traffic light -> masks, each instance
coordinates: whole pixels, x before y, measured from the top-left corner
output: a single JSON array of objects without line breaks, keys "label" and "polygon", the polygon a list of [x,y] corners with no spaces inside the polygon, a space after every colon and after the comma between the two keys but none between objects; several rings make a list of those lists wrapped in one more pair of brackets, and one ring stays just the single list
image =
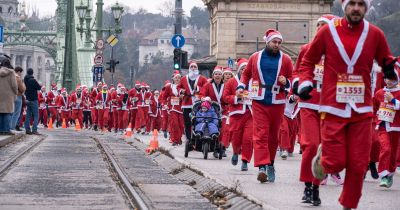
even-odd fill
[{"label": "traffic light", "polygon": [[115,68],[118,63],[119,65],[119,61],[117,61],[113,59],[112,59],[108,62],[105,63],[109,65],[110,66],[105,69],[111,72],[111,73],[115,73]]},{"label": "traffic light", "polygon": [[179,48],[175,48],[173,52],[173,60],[174,70],[180,70],[181,68],[181,50]]},{"label": "traffic light", "polygon": [[186,51],[181,50],[181,68],[186,69],[190,68],[189,67],[188,60],[188,52]]}]

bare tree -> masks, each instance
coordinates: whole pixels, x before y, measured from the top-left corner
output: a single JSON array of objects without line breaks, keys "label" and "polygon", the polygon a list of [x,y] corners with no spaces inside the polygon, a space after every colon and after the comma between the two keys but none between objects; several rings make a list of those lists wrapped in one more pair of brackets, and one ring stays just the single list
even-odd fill
[{"label": "bare tree", "polygon": [[160,3],[157,7],[158,11],[160,11],[161,15],[165,16],[166,17],[172,17],[173,15],[175,4],[174,5],[174,0],[164,0],[164,1]]}]

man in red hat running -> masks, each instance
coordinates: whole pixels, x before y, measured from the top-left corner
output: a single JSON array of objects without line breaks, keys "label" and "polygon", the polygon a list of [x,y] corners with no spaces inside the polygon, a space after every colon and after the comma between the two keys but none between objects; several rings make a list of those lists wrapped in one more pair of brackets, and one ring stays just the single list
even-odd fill
[{"label": "man in red hat running", "polygon": [[275,173],[274,162],[278,144],[278,134],[284,110],[285,102],[285,88],[289,88],[292,75],[293,64],[290,57],[281,51],[281,46],[283,38],[279,31],[272,29],[266,31],[264,38],[266,45],[265,49],[255,53],[250,58],[248,64],[241,77],[241,82],[236,93],[237,97],[242,97],[244,88],[249,86],[252,99],[253,123],[254,165],[260,168],[257,179],[262,183],[267,181],[271,182],[275,182]]},{"label": "man in red hat running", "polygon": [[323,81],[319,111],[321,112],[321,138],[322,142],[313,161],[313,176],[319,179],[323,179],[327,173],[337,173],[346,168],[346,176],[339,202],[346,209],[357,208],[361,195],[363,179],[369,159],[371,146],[371,125],[373,116],[371,82],[371,71],[374,58],[380,66],[385,66],[384,74],[393,71],[393,65],[387,66],[393,60],[385,36],[381,30],[364,19],[370,3],[369,0],[343,0],[344,18],[330,21],[328,25],[321,28],[312,42],[304,57],[299,69],[300,79],[298,92],[301,99],[310,99],[313,88],[312,80],[315,76],[314,71],[322,56],[325,55]]}]

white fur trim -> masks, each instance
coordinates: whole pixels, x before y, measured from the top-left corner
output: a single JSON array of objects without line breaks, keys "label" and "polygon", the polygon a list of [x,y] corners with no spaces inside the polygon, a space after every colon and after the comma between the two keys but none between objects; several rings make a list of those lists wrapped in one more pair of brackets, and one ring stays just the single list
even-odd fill
[{"label": "white fur trim", "polygon": [[237,71],[239,71],[243,66],[247,66],[248,64],[248,62],[243,62],[239,67],[238,65]]},{"label": "white fur trim", "polygon": [[[342,8],[344,12],[345,8],[349,2],[351,0],[344,0],[343,4],[342,2]],[[370,7],[370,0],[364,0],[365,4],[366,4],[367,10],[367,12]]]},{"label": "white fur trim", "polygon": [[313,83],[311,81],[307,80],[305,81],[304,81],[299,85],[298,90],[298,94],[300,92],[305,88],[310,86],[313,87]]},{"label": "white fur trim", "polygon": [[321,17],[316,21],[319,22],[329,23],[330,20],[324,17]]},{"label": "white fur trim", "polygon": [[283,42],[283,38],[282,35],[278,34],[274,34],[276,35],[268,36],[269,37],[265,36],[263,38],[266,43],[267,43],[271,41],[275,38],[278,38],[282,40]]}]

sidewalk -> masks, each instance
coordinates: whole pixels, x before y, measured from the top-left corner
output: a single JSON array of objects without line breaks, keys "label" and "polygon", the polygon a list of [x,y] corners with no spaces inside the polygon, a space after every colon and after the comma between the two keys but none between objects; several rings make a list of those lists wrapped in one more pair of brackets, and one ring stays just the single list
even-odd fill
[{"label": "sidewalk", "polygon": [[[263,204],[264,208],[271,209],[306,209],[313,208],[308,204],[302,204],[301,199],[305,185],[299,181],[299,176],[301,157],[298,153],[298,144],[293,157],[288,157],[288,160],[283,160],[279,157],[276,158],[275,166],[276,168],[276,179],[275,183],[260,184],[256,179],[258,168],[253,167],[253,163],[249,163],[249,171],[245,172],[240,171],[240,166],[241,162],[236,166],[231,165],[230,160],[232,153],[231,146],[227,151],[227,157],[220,160],[214,158],[210,152],[208,161],[203,159],[202,153],[198,152],[190,152],[188,158],[184,158],[184,144],[174,147],[160,133],[159,138],[159,145],[166,150],[178,161],[202,172],[207,177],[215,180],[222,185],[229,187],[238,187],[245,195],[254,200]],[[400,178],[399,174],[395,175],[393,187],[389,189],[378,188],[379,181],[371,179],[369,173],[364,184],[363,196],[360,201],[358,209],[397,209],[400,205],[400,201],[397,197],[400,187]],[[341,191],[342,186],[337,186],[330,178],[327,186],[321,186],[320,191],[320,196],[323,204],[317,209],[340,209],[342,208],[337,201]],[[144,144],[148,145],[152,135],[140,135],[136,134],[127,141],[135,141],[135,138],[140,139]]]},{"label": "sidewalk", "polygon": [[2,147],[18,139],[19,139],[24,136],[24,133],[23,132],[19,132],[14,135],[4,135],[0,136],[0,147]]}]

